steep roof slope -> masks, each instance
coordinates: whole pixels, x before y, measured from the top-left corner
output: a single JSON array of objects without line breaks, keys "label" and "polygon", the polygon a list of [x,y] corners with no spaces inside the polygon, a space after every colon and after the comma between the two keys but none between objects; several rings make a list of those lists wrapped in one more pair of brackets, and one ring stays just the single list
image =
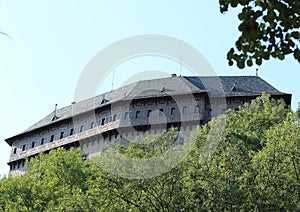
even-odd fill
[{"label": "steep roof slope", "polygon": [[[264,92],[272,94],[284,94],[259,77],[255,76],[214,76],[210,77],[192,76],[188,76],[184,77],[178,76],[179,77],[159,78],[161,79],[146,80],[133,83],[94,97],[62,108],[54,112],[54,111],[21,133],[5,140],[7,143],[11,144],[13,139],[21,135],[31,132],[40,128],[54,124],[63,120],[71,118],[75,116],[115,102],[135,99],[156,97],[183,94],[197,93],[204,92],[208,92],[213,95],[230,96],[243,96],[258,95]],[[56,112],[57,120],[52,120],[52,119]]]},{"label": "steep roof slope", "polygon": [[260,94],[264,92],[271,94],[284,94],[259,77],[255,76],[222,76],[204,77],[200,77],[194,76],[196,77],[184,77],[189,81],[200,89],[205,89],[213,93],[223,93],[227,96],[240,96],[255,95]]}]

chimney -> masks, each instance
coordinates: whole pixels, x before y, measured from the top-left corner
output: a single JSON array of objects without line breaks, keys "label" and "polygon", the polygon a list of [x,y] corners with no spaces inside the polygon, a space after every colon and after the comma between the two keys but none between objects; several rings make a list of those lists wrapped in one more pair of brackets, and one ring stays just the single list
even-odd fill
[{"label": "chimney", "polygon": [[171,76],[172,77],[176,77],[177,76],[176,73],[172,73]]}]

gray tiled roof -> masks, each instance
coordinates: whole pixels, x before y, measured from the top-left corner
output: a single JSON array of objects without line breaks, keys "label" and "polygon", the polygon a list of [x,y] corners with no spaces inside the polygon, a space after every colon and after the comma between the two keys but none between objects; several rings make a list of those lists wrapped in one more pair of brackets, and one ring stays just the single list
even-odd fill
[{"label": "gray tiled roof", "polygon": [[[255,95],[260,94],[264,92],[271,94],[284,94],[279,91],[268,83],[259,77],[255,76],[217,76],[215,77],[184,77],[189,81],[200,89],[205,89],[213,93],[222,93],[222,92],[227,96],[240,96]],[[220,92],[221,88],[224,91]]]},{"label": "gray tiled roof", "polygon": [[[54,115],[54,111],[21,133],[10,138],[6,139],[6,141],[23,134],[54,123],[70,118],[75,115],[77,115],[114,102],[139,98],[144,98],[175,95],[180,94],[207,92],[218,95],[233,96],[240,96],[261,94],[263,91],[272,94],[283,94],[265,81],[258,77],[254,76],[223,76],[219,77],[173,77],[139,81],[126,86],[124,86],[101,95],[67,106],[57,110],[56,115],[60,118],[57,120],[51,121]],[[101,105],[103,98],[110,101]]]}]

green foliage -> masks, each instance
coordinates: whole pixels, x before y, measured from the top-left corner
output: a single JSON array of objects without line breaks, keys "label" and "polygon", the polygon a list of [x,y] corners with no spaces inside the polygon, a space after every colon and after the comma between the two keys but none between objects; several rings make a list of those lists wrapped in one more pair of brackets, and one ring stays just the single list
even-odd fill
[{"label": "green foliage", "polygon": [[[256,99],[251,104],[247,104],[238,111],[229,110],[226,116],[219,116],[204,126],[198,127],[191,137],[193,142],[188,155],[178,161],[176,166],[169,171],[151,178],[142,178],[142,174],[147,170],[158,168],[165,169],[174,160],[167,160],[159,164],[146,163],[141,166],[133,163],[128,165],[117,157],[100,157],[83,161],[79,150],[66,151],[62,149],[53,150],[47,155],[42,154],[27,163],[28,172],[20,178],[3,178],[0,182],[0,211],[286,211],[300,211],[300,197],[300,127],[295,115],[291,110],[286,108],[283,101],[270,100],[270,96],[263,93],[262,97]],[[163,155],[171,149],[176,154],[180,153],[185,145],[173,145],[171,141],[177,136],[173,129],[161,135],[148,137],[144,140],[134,140],[128,147],[117,146],[108,150],[107,156],[112,152],[133,159],[149,159]],[[130,170],[127,166],[132,166],[140,179],[120,177],[110,170],[119,169]],[[109,160],[115,160],[112,169],[103,166]],[[215,127],[224,124],[224,120],[227,125],[224,132]],[[216,139],[218,146],[211,142],[211,138]]]},{"label": "green foliage", "polygon": [[[300,169],[299,156],[299,127],[295,121],[294,113],[287,109],[282,101],[270,100],[268,95],[264,95],[251,103],[246,105],[238,111],[228,111],[226,118],[226,129],[223,135],[219,140],[219,144],[213,156],[204,161],[199,153],[200,144],[192,155],[194,168],[191,172],[193,183],[195,193],[195,198],[202,198],[202,203],[197,210],[204,210],[202,209],[222,211],[227,210],[233,211],[264,210],[299,210],[299,173]],[[208,135],[210,124],[198,130],[196,140],[203,146]],[[218,122],[220,117],[212,121]]]},{"label": "green foliage", "polygon": [[268,60],[272,57],[283,61],[286,55],[292,54],[297,61],[300,62],[300,23],[299,19],[300,13],[300,0],[219,0],[220,6],[220,10],[223,14],[228,11],[230,7],[237,8],[235,7],[242,8],[242,11],[238,14],[238,18],[241,22],[238,28],[241,33],[241,35],[235,43],[235,48],[231,48],[227,55],[229,65],[233,65],[235,60],[237,65],[242,70],[246,65],[250,67],[255,63],[260,66],[264,60]]},{"label": "green foliage", "polygon": [[59,150],[52,151],[47,155],[41,154],[27,163],[28,171],[26,174],[19,178],[13,178],[9,177],[1,182],[2,200],[0,203],[2,209],[8,211],[61,211],[65,210],[70,211],[87,211],[89,207],[86,202],[83,192],[87,190],[86,179],[89,175],[88,169],[86,169],[78,150],[71,150],[68,152],[62,149],[57,149]]}]

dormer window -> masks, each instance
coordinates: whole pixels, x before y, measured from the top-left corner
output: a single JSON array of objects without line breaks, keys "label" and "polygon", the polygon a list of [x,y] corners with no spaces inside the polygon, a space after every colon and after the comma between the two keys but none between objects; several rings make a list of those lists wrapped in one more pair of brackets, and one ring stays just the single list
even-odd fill
[{"label": "dormer window", "polygon": [[105,104],[105,103],[109,102],[109,100],[105,98],[105,95],[103,95],[101,102],[101,104]]},{"label": "dormer window", "polygon": [[51,120],[52,121],[58,120],[59,118],[56,113],[57,109],[57,104],[55,104],[55,107],[54,114]]},{"label": "dormer window", "polygon": [[235,83],[231,89],[231,91],[236,92],[237,90],[236,85]]}]

